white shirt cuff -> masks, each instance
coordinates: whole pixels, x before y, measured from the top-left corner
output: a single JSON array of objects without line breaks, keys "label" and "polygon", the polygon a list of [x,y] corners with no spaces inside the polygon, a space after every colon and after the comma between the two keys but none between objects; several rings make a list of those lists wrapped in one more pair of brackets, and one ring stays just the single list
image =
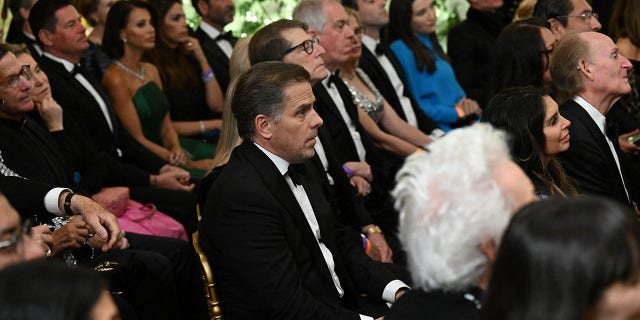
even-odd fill
[{"label": "white shirt cuff", "polygon": [[399,280],[394,280],[390,282],[389,282],[383,291],[382,298],[385,301],[390,303],[394,303],[395,301],[395,297],[396,293],[399,289],[404,288],[410,289],[410,287],[403,282]]},{"label": "white shirt cuff", "polygon": [[374,318],[360,314],[359,315],[361,320],[374,320]]},{"label": "white shirt cuff", "polygon": [[58,206],[60,194],[65,191],[71,191],[70,189],[64,188],[58,188],[60,187],[51,189],[45,196],[44,199],[44,205],[47,211],[55,215],[60,216],[65,215],[65,213],[60,211]]}]

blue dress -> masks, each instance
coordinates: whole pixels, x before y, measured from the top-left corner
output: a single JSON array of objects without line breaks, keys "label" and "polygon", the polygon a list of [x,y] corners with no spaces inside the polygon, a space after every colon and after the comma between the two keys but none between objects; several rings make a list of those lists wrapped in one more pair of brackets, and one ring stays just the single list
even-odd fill
[{"label": "blue dress", "polygon": [[421,109],[444,131],[451,131],[451,124],[459,120],[455,105],[461,99],[465,97],[465,93],[459,84],[452,68],[448,62],[437,55],[433,49],[433,45],[428,35],[418,35],[418,39],[428,48],[434,52],[436,66],[436,70],[431,74],[418,70],[414,54],[402,40],[396,40],[390,46],[397,57],[404,70],[407,80],[406,85]]}]

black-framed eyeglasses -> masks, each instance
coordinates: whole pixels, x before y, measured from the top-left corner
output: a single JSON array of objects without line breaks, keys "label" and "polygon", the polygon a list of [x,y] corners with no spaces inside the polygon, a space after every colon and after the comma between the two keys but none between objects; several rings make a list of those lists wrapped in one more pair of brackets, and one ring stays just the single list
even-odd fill
[{"label": "black-framed eyeglasses", "polygon": [[7,87],[11,89],[15,88],[19,85],[20,81],[19,77],[23,77],[23,78],[28,81],[32,78],[32,73],[29,65],[22,65],[18,74],[14,76],[9,77],[7,81]]},{"label": "black-framed eyeglasses", "polygon": [[563,18],[576,17],[583,18],[585,22],[589,22],[592,17],[598,20],[599,14],[596,12],[591,11],[589,12],[585,12],[581,14],[577,15],[570,15],[558,16],[555,18]]},{"label": "black-framed eyeglasses", "polygon": [[314,44],[319,44],[319,41],[320,42],[318,38],[314,38],[306,40],[299,44],[291,47],[287,49],[284,53],[284,56],[288,54],[299,47],[302,47],[307,54],[312,54],[314,50]]},{"label": "black-framed eyeglasses", "polygon": [[13,235],[12,235],[10,239],[4,241],[0,241],[0,249],[11,247],[19,243],[23,237],[23,235],[26,235],[31,236],[31,233],[32,223],[30,219],[26,219],[24,223],[21,229],[20,229]]}]

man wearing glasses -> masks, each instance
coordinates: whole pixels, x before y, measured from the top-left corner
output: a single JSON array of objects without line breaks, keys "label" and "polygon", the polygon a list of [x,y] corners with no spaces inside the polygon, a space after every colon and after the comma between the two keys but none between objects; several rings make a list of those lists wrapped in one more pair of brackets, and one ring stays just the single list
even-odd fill
[{"label": "man wearing glasses", "polygon": [[543,18],[548,20],[551,26],[551,30],[558,40],[567,32],[577,32],[596,31],[600,30],[602,26],[598,20],[598,14],[592,10],[591,6],[584,0],[538,0],[534,8],[533,16]]}]

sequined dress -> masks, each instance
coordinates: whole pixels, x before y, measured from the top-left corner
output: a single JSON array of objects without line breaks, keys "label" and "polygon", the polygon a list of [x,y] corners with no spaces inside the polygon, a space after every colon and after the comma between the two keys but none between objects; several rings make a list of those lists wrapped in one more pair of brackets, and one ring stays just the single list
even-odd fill
[{"label": "sequined dress", "polygon": [[344,81],[347,86],[355,103],[373,119],[376,123],[381,120],[384,112],[384,102],[383,97],[379,91],[375,86],[370,79],[362,69],[358,68],[355,71],[357,75],[374,94],[376,98],[375,102],[370,99],[367,95],[361,92],[348,82]]}]

